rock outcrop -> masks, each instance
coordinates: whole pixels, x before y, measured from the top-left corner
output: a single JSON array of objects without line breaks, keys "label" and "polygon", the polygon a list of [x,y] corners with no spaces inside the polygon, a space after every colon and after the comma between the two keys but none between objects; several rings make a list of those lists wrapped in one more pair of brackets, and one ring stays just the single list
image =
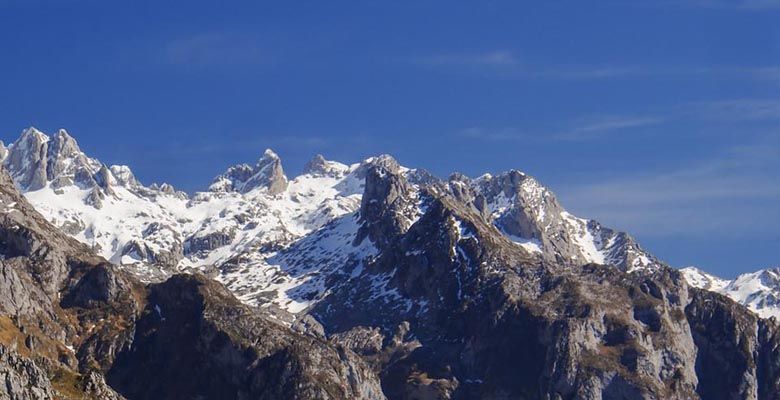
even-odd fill
[{"label": "rock outcrop", "polygon": [[266,149],[263,155],[257,162],[254,167],[244,164],[238,165],[231,167],[223,174],[217,177],[209,188],[213,191],[235,191],[241,193],[246,193],[258,188],[265,188],[272,195],[277,194],[285,190],[287,186],[287,179],[282,168],[281,159],[270,149]]},{"label": "rock outcrop", "polygon": [[12,350],[0,343],[0,398],[5,399],[32,400],[51,400],[55,398],[55,392],[48,377],[45,372],[41,369],[31,359],[22,357]]}]

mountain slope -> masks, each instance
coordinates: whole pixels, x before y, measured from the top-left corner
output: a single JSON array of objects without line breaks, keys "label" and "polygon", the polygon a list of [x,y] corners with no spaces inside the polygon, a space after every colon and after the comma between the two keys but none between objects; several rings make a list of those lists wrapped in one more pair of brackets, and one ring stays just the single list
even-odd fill
[{"label": "mountain slope", "polygon": [[[27,352],[0,359],[0,372],[12,377],[14,390],[38,396],[67,391],[65,397],[121,398],[242,398],[539,399],[777,399],[780,392],[780,334],[775,320],[763,319],[721,294],[689,287],[682,273],[654,260],[628,237],[565,213],[551,193],[519,171],[472,180],[456,174],[444,182],[422,171],[404,168],[389,156],[379,156],[350,167],[316,158],[303,176],[281,180],[276,160],[222,174],[215,190],[184,197],[171,190],[127,186],[101,165],[103,204],[88,203],[92,189],[71,185],[84,192],[75,206],[52,196],[46,205],[54,217],[86,205],[100,211],[108,201],[130,207],[131,201],[115,194],[125,189],[137,203],[182,216],[171,227],[156,226],[142,214],[125,213],[121,217],[133,230],[146,223],[140,234],[129,228],[128,240],[138,240],[133,257],[171,250],[152,233],[162,229],[180,233],[181,259],[173,266],[146,259],[116,267],[92,253],[89,246],[57,230],[16,191],[10,177],[0,172],[0,238],[2,346]],[[64,196],[48,179],[43,187],[24,194],[33,200],[38,193]],[[191,273],[143,285],[136,276],[158,279],[181,269]],[[112,227],[95,221],[90,230],[119,237]],[[231,291],[197,272],[205,271],[227,283]],[[20,363],[32,363],[39,368],[19,369]],[[263,183],[246,192],[248,181]]]},{"label": "mountain slope", "polygon": [[[107,166],[83,153],[72,137],[62,130],[51,138],[31,127],[4,152],[4,163],[29,201],[55,225],[144,281],[159,281],[179,271],[198,271],[214,276],[249,304],[269,304],[297,313],[311,306],[321,295],[332,288],[330,282],[342,282],[338,267],[345,263],[359,264],[374,251],[367,245],[352,247],[350,237],[357,234],[357,211],[363,195],[366,170],[382,164],[401,171],[412,188],[434,185],[456,194],[513,241],[548,261],[577,265],[591,262],[616,265],[627,272],[656,267],[662,263],[642,250],[630,236],[567,213],[552,193],[531,177],[517,171],[472,179],[456,174],[444,182],[422,170],[404,168],[389,156],[375,157],[349,166],[315,156],[300,176],[288,180],[276,153],[267,149],[254,166],[240,163],[215,178],[208,190],[188,196],[167,185],[143,186],[126,166]],[[409,212],[420,215],[421,197]],[[327,244],[319,239],[329,237]]]},{"label": "mountain slope", "polygon": [[129,273],[120,270],[92,252],[87,246],[62,233],[49,223],[17,192],[9,175],[0,167],[0,363],[0,398],[19,399],[121,399],[170,399],[203,397],[321,399],[343,398],[384,399],[375,374],[352,352],[334,346],[321,337],[299,333],[278,322],[276,316],[244,305],[222,286],[200,275],[177,275],[164,282],[145,286]]},{"label": "mountain slope", "polygon": [[690,285],[722,294],[747,307],[763,318],[780,318],[780,268],[763,269],[752,273],[743,274],[731,281],[722,279],[706,273],[694,267],[688,267],[681,270]]},{"label": "mountain slope", "polygon": [[377,165],[370,173],[358,218],[366,227],[381,226],[380,232],[396,232],[386,237],[364,236],[377,247],[377,256],[367,261],[361,272],[325,295],[310,311],[331,337],[344,338],[345,344],[380,366],[383,389],[389,398],[420,398],[424,394],[434,398],[662,398],[669,399],[712,398],[773,398],[778,389],[777,326],[772,322],[761,320],[742,307],[717,294],[689,288],[680,272],[664,266],[629,273],[613,266],[585,265],[551,262],[501,233],[500,228],[484,218],[480,209],[435,185],[416,189],[424,201],[423,214],[409,225],[405,214],[414,191],[401,172]]}]

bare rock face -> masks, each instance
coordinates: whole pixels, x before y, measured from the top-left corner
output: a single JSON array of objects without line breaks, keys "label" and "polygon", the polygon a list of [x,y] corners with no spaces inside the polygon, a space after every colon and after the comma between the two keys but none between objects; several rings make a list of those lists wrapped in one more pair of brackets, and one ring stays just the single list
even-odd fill
[{"label": "bare rock face", "polygon": [[221,231],[211,232],[201,235],[194,235],[186,240],[184,244],[184,254],[187,255],[197,253],[204,253],[228,244],[235,238],[235,229],[226,229]]},{"label": "bare rock face", "polygon": [[778,328],[774,320],[759,319],[753,314],[744,312],[744,308],[723,296],[704,290],[692,289],[692,300],[686,309],[694,339],[698,352],[696,367],[700,382],[700,396],[707,398],[775,399],[780,391],[780,351],[778,345]]},{"label": "bare rock face", "polygon": [[339,170],[333,167],[331,162],[327,161],[321,154],[317,154],[305,165],[304,169],[304,173],[307,174],[323,176],[331,175],[339,173]]},{"label": "bare rock face", "polygon": [[55,398],[55,392],[45,372],[36,365],[32,360],[22,357],[14,351],[0,344],[0,384],[0,398],[4,399],[27,400],[51,400]]},{"label": "bare rock face", "polygon": [[416,215],[417,211],[416,207],[417,197],[415,191],[401,172],[397,163],[392,158],[381,158],[376,162],[366,166],[365,175],[365,187],[359,212],[361,227],[355,240],[356,245],[360,243],[366,238],[370,240],[380,249],[384,248],[396,237],[408,229]]},{"label": "bare rock face", "polygon": [[254,311],[238,303],[222,286],[198,276],[180,275],[151,288],[148,305],[138,322],[132,347],[121,355],[108,373],[109,383],[131,399],[220,398],[302,399],[335,399],[339,398],[384,399],[377,379],[356,355],[348,351],[331,347],[324,340],[297,334],[282,326],[262,318]]},{"label": "bare rock face", "polygon": [[280,157],[270,149],[266,149],[262,157],[259,159],[254,167],[244,164],[231,167],[223,174],[216,178],[210,187],[210,190],[215,192],[234,191],[241,193],[246,193],[257,188],[266,188],[269,194],[277,194],[285,190],[287,186],[287,178],[284,174]]},{"label": "bare rock face", "polygon": [[10,151],[6,159],[6,162],[11,170],[15,172],[14,178],[20,183],[20,186],[30,190],[35,190],[41,188],[46,185],[47,171],[48,138],[39,131],[34,128],[28,128],[12,146]]}]

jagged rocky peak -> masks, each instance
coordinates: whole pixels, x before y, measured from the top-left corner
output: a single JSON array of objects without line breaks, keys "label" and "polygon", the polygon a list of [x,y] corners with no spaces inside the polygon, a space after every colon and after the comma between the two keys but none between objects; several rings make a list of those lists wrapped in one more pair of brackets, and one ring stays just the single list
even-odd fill
[{"label": "jagged rocky peak", "polygon": [[528,239],[541,239],[546,220],[561,214],[564,210],[553,194],[531,177],[522,172],[515,170],[511,170],[498,176],[484,176],[477,180],[476,184],[480,193],[484,196],[491,207],[497,218],[496,223],[502,230],[509,234]]},{"label": "jagged rocky peak", "polygon": [[392,174],[396,174],[407,169],[402,167],[396,159],[390,155],[386,154],[383,154],[378,156],[369,158],[363,163],[366,165],[367,170],[374,167],[380,167],[385,170]]},{"label": "jagged rocky peak", "polygon": [[68,133],[65,129],[60,129],[50,140],[50,148],[49,152],[53,161],[59,161],[61,162],[70,158],[79,157],[84,157],[84,156],[75,139],[71,136]]},{"label": "jagged rocky peak", "polygon": [[345,165],[338,162],[332,161],[325,159],[323,155],[317,154],[305,165],[303,173],[315,176],[331,176],[336,177],[344,174],[348,170],[348,166]]},{"label": "jagged rocky peak", "polygon": [[688,266],[690,267],[681,268],[680,270],[688,283],[692,286],[707,290],[718,291],[726,287],[730,282],[730,281],[716,277],[694,266]]},{"label": "jagged rocky peak", "polygon": [[780,319],[780,268],[770,268],[759,270],[755,272],[742,274],[732,280],[723,279],[703,271],[695,267],[681,268],[682,273],[689,285],[724,295],[745,306],[763,318],[774,317]]},{"label": "jagged rocky peak", "polygon": [[287,187],[288,181],[282,166],[281,160],[277,154],[270,149],[266,149],[253,168],[247,164],[241,164],[230,167],[225,173],[215,178],[209,189],[210,191],[219,192],[235,191],[241,193],[247,193],[258,188],[266,188],[269,194],[273,195],[283,192]]},{"label": "jagged rocky peak", "polygon": [[15,181],[22,187],[29,190],[34,190],[39,189],[45,186],[47,180],[46,171],[46,163],[49,138],[40,131],[33,127],[24,130],[19,138],[12,144],[7,158],[5,162]]},{"label": "jagged rocky peak", "polygon": [[604,227],[596,221],[579,218],[567,212],[553,193],[534,178],[518,170],[511,170],[495,176],[487,174],[473,180],[459,174],[451,176],[449,180],[449,190],[455,197],[472,206],[512,240],[525,245],[529,249],[541,253],[548,261],[565,264],[580,265],[587,263],[609,264],[618,266],[625,270],[630,271],[658,266],[662,263],[648,254],[627,234]]},{"label": "jagged rocky peak", "polygon": [[[26,191],[33,191],[41,189],[49,185],[54,189],[75,185],[82,189],[87,189],[93,192],[91,196],[98,196],[93,189],[102,190],[100,197],[113,193],[111,185],[139,185],[127,167],[110,168],[99,161],[89,157],[81,150],[77,142],[64,128],[50,137],[32,126],[22,132],[19,138],[7,149],[0,151],[0,158],[19,187]],[[122,173],[122,178],[118,180],[114,172]]]},{"label": "jagged rocky peak", "polygon": [[379,248],[386,246],[392,238],[406,231],[419,212],[417,206],[418,200],[417,192],[402,173],[402,169],[394,158],[387,156],[381,156],[365,162],[365,185],[359,212],[361,224],[355,243],[359,243],[367,237]]}]

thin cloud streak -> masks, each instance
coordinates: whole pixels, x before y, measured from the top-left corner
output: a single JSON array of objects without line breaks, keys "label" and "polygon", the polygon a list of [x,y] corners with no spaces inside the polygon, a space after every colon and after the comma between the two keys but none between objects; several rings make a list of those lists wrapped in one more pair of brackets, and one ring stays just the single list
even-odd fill
[{"label": "thin cloud streak", "polygon": [[780,211],[776,206],[780,200],[780,181],[772,171],[780,167],[777,156],[780,152],[780,146],[769,144],[732,148],[726,155],[695,165],[653,174],[637,175],[590,184],[566,186],[559,193],[566,204],[576,207],[575,211],[584,216],[596,218],[603,222],[646,237],[668,237],[677,235],[726,237],[767,233],[776,229],[776,221],[780,220]]},{"label": "thin cloud streak", "polygon": [[683,106],[684,112],[705,119],[711,119],[735,121],[780,120],[780,100],[776,99],[732,99],[730,100],[721,100],[691,103]]},{"label": "thin cloud streak", "polygon": [[165,62],[172,65],[191,67],[253,67],[272,64],[277,61],[260,42],[257,38],[233,32],[207,32],[188,37],[179,38],[166,43],[162,50],[162,57]]},{"label": "thin cloud streak", "polygon": [[552,137],[561,140],[577,141],[594,139],[620,132],[625,132],[626,130],[640,128],[663,123],[666,119],[659,117],[616,116],[606,116],[588,122],[582,121],[574,128],[570,132],[554,135]]},{"label": "thin cloud streak", "polygon": [[603,116],[596,118],[590,118],[573,123],[571,127],[557,132],[530,132],[515,128],[505,128],[494,130],[478,127],[472,127],[464,129],[458,133],[459,137],[471,139],[479,139],[498,142],[507,141],[536,140],[571,141],[584,141],[598,139],[626,131],[663,123],[665,119],[660,117],[648,116]]},{"label": "thin cloud streak", "polygon": [[520,65],[520,61],[511,51],[505,50],[497,50],[483,53],[461,54],[441,54],[425,57],[416,58],[411,61],[415,64],[430,66],[477,66],[500,67],[508,67],[506,66],[516,67]]},{"label": "thin cloud streak", "polygon": [[681,1],[675,1],[672,3],[687,6],[709,8],[735,9],[742,10],[750,10],[754,11],[780,8],[780,0],[683,0]]},{"label": "thin cloud streak", "polygon": [[485,73],[503,78],[520,79],[535,79],[542,78],[565,79],[601,79],[637,75],[644,75],[648,73],[644,68],[628,66],[604,66],[573,68],[538,68],[528,65],[511,50],[500,49],[491,51],[470,53],[445,53],[422,57],[415,57],[410,60],[411,64],[432,69],[445,69],[475,73]]},{"label": "thin cloud streak", "polygon": [[467,53],[444,53],[412,58],[409,62],[413,65],[432,69],[492,76],[503,79],[550,79],[573,80],[610,79],[634,77],[667,77],[706,76],[740,78],[780,83],[780,66],[726,66],[714,67],[680,66],[614,65],[565,67],[530,65],[511,50],[499,49],[490,51]]}]

